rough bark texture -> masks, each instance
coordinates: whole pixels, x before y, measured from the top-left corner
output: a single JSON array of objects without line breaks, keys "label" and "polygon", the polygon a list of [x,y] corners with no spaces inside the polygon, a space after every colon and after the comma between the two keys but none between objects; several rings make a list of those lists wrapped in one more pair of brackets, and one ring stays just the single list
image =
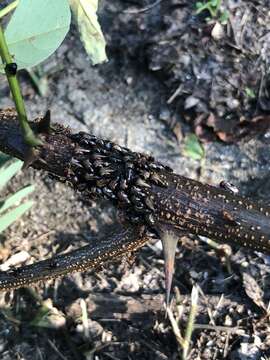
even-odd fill
[{"label": "rough bark texture", "polygon": [[[211,186],[174,174],[170,168],[155,161],[152,157],[134,152],[110,142],[82,132],[76,134],[56,124],[50,128],[45,119],[32,123],[33,128],[43,141],[43,145],[35,149],[35,157],[30,166],[44,169],[60,180],[67,182],[83,193],[85,197],[110,199],[115,206],[121,209],[125,219],[131,223],[141,225],[152,231],[169,228],[183,232],[203,235],[217,240],[236,244],[264,252],[270,253],[270,208],[253,202],[236,195],[229,190]],[[0,111],[0,149],[12,155],[22,159],[29,155],[22,138],[15,113],[11,110]]]}]

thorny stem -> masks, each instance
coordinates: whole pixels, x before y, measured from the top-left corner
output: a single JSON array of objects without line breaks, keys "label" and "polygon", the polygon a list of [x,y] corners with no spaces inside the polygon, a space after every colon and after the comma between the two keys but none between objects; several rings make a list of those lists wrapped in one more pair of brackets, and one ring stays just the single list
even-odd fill
[{"label": "thorny stem", "polygon": [[10,4],[5,7],[1,10],[0,11],[0,19],[2,18],[10,12],[16,8],[19,3],[19,0],[16,0],[14,1]]},{"label": "thorny stem", "polygon": [[[9,85],[13,98],[18,115],[19,121],[23,132],[24,138],[25,143],[32,147],[43,144],[38,138],[34,134],[28,122],[27,117],[26,111],[23,98],[21,93],[19,83],[16,74],[11,74],[5,67],[5,71],[8,81]],[[4,65],[12,63],[13,61],[11,54],[10,55],[1,24],[0,25],[0,56]]]}]

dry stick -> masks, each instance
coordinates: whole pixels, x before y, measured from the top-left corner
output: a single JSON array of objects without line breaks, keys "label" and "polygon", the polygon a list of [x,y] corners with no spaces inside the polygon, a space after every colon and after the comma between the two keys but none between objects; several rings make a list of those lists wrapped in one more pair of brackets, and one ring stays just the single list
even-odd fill
[{"label": "dry stick", "polygon": [[[62,181],[66,181],[84,194],[85,198],[107,198],[126,215],[128,222],[138,221],[138,234],[134,233],[134,226],[126,233],[115,234],[106,245],[106,251],[97,244],[90,248],[77,250],[75,253],[20,268],[19,272],[0,273],[0,289],[13,288],[29,284],[36,281],[54,277],[74,271],[82,271],[114,258],[116,253],[120,256],[140,247],[148,240],[145,231],[161,227],[178,231],[180,235],[185,232],[212,238],[270,254],[270,207],[243,198],[226,190],[198,182],[173,173],[168,167],[157,162],[151,157],[130,151],[107,140],[99,139],[89,134],[83,133],[73,134],[65,128],[55,125],[47,131],[48,124],[42,120],[31,125],[45,143],[36,149],[36,158],[32,166],[38,169],[43,169],[53,174]],[[15,112],[9,109],[0,111],[0,147],[3,151],[24,160],[25,148]],[[102,250],[103,258],[99,257],[98,250]],[[85,251],[87,251],[87,263],[85,267]],[[123,239],[119,239],[124,235],[128,236]]]},{"label": "dry stick", "polygon": [[89,333],[88,316],[87,307],[86,303],[84,299],[81,299],[80,302],[81,312],[82,312],[81,316],[83,328],[85,338],[89,339]]},{"label": "dry stick", "polygon": [[245,335],[245,329],[244,329],[240,327],[232,327],[215,325],[203,324],[199,324],[195,323],[194,325],[194,329],[209,330],[219,332],[223,332],[235,334],[241,336]]},{"label": "dry stick", "polygon": [[124,13],[131,14],[135,14],[142,13],[146,12],[150,10],[161,3],[164,0],[157,0],[157,1],[150,5],[141,9],[133,10],[127,10],[123,11]]}]

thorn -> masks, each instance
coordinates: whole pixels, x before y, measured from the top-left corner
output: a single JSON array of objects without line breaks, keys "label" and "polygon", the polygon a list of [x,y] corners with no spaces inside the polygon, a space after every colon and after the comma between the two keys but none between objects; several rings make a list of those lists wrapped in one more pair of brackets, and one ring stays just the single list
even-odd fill
[{"label": "thorn", "polygon": [[167,231],[161,232],[161,239],[163,247],[165,266],[165,276],[166,298],[166,306],[168,307],[169,305],[171,288],[174,271],[175,255],[177,245],[179,237],[177,234],[172,231],[171,231],[165,230]]},{"label": "thorn", "polygon": [[27,148],[24,159],[24,163],[22,169],[23,170],[27,169],[37,158],[37,154],[36,150],[32,147],[28,147],[30,148]]},{"label": "thorn", "polygon": [[50,110],[47,110],[44,116],[39,122],[37,128],[37,132],[40,133],[44,133],[49,134],[50,130],[51,117],[51,113]]}]

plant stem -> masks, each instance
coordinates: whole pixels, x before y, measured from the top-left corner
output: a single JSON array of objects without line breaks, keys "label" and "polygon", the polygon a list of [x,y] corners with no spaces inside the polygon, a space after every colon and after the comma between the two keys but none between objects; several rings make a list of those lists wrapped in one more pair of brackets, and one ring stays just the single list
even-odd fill
[{"label": "plant stem", "polygon": [[[5,71],[8,81],[9,85],[13,98],[22,130],[23,131],[24,139],[25,143],[32,147],[43,144],[38,138],[34,134],[28,122],[27,117],[26,111],[19,84],[16,74],[15,75],[11,74],[5,67]],[[4,65],[9,64],[13,62],[12,56],[10,55],[1,24],[0,25],[0,56]]]},{"label": "plant stem", "polygon": [[189,348],[190,344],[191,337],[194,329],[194,322],[196,317],[198,304],[198,288],[194,285],[192,290],[191,297],[191,308],[189,316],[183,345],[183,349],[182,360],[186,360],[188,357]]},{"label": "plant stem", "polygon": [[0,11],[0,19],[16,8],[19,3],[19,0],[16,0],[14,1],[10,4],[5,7],[1,10]]}]

